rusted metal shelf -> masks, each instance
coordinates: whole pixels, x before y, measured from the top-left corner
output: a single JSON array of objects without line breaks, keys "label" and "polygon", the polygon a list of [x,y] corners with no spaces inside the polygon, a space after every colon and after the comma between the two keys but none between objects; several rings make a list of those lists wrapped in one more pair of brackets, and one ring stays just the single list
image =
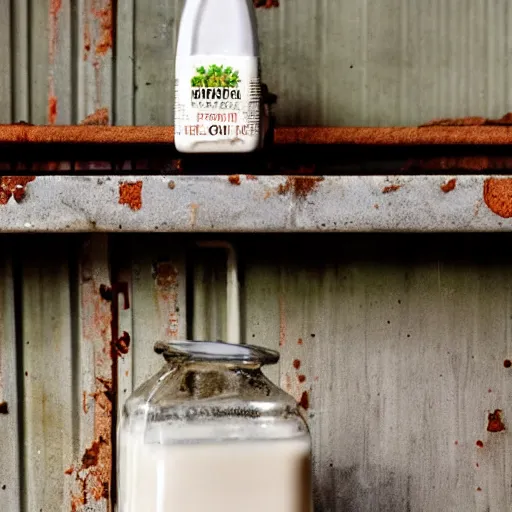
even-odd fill
[{"label": "rusted metal shelf", "polygon": [[0,126],[0,232],[120,232],[279,232],[512,231],[512,181],[510,177],[512,128],[491,124],[478,118],[475,126],[429,126],[413,128],[277,128],[271,147],[255,155],[184,157],[173,150],[173,127],[39,126],[20,125]]},{"label": "rusted metal shelf", "polygon": [[467,176],[296,176],[139,176],[118,177],[78,176],[39,176],[25,186],[16,184],[13,195],[0,207],[0,232],[121,232],[353,232],[512,231],[512,177]]},{"label": "rusted metal shelf", "polygon": [[[425,145],[512,145],[512,127],[505,125],[484,125],[459,126],[431,125],[415,127],[280,127],[275,129],[273,140],[276,145],[304,144],[327,145],[388,145],[392,146]],[[37,126],[20,124],[0,126],[0,144],[18,144],[22,143],[41,144],[100,144],[111,145],[134,144],[174,144],[174,127],[142,126]]]}]

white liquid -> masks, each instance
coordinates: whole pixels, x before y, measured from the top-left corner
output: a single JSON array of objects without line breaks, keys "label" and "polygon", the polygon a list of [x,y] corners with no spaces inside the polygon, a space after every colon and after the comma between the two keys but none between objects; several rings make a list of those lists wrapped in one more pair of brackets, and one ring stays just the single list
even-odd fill
[{"label": "white liquid", "polygon": [[[180,25],[176,61],[175,143],[178,150],[186,153],[247,152],[254,151],[260,143],[261,92],[260,87],[257,31],[252,0],[187,0],[183,12]],[[209,73],[198,73],[199,69],[209,70],[211,66],[223,69],[219,73],[226,79],[219,83],[210,83],[207,79],[194,82],[197,77],[210,77]],[[231,72],[223,74],[227,68]]]},{"label": "white liquid", "polygon": [[308,436],[279,440],[235,441],[164,445],[160,444],[144,444],[140,435],[123,433],[120,442],[120,479],[119,512],[311,512],[310,440]]}]

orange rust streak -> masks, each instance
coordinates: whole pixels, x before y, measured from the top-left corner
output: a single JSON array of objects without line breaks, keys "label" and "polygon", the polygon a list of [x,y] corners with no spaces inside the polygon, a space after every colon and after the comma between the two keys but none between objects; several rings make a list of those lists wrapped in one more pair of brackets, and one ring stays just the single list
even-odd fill
[{"label": "orange rust streak", "polygon": [[398,191],[401,187],[400,185],[391,185],[383,188],[382,193],[385,194],[386,194]]},{"label": "orange rust streak", "polygon": [[[471,145],[475,144],[494,145],[512,145],[512,128],[507,126],[435,127],[361,128],[342,127],[336,128],[282,127],[275,130],[275,145],[300,144],[332,144],[392,146],[441,145]],[[174,142],[174,127],[142,126],[96,126],[92,127],[82,126],[54,126],[0,125],[0,143],[17,143],[22,142],[45,143],[101,143],[106,144],[139,143],[170,144]]]},{"label": "orange rust streak", "polygon": [[48,120],[49,124],[54,125],[56,121],[58,112],[58,106],[57,108],[58,102],[56,96],[52,95],[49,96],[48,105]]},{"label": "orange rust streak", "polygon": [[103,57],[113,46],[113,22],[112,3],[110,0],[104,8],[93,12],[94,16],[100,21],[100,28],[101,34],[96,46],[96,54]]}]

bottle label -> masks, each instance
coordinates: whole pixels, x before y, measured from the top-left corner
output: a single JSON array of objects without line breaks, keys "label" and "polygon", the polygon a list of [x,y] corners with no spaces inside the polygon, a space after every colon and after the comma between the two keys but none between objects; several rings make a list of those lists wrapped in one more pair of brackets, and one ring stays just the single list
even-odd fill
[{"label": "bottle label", "polygon": [[195,55],[190,57],[178,57],[176,66],[175,135],[193,142],[214,142],[220,140],[227,140],[233,143],[259,138],[260,126],[261,91],[259,73],[259,62],[257,57],[202,56]]}]

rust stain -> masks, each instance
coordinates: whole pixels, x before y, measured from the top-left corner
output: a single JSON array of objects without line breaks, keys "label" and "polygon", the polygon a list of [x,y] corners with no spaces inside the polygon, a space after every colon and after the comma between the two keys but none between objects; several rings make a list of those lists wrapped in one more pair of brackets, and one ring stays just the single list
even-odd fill
[{"label": "rust stain", "polygon": [[[116,391],[113,382],[114,369],[117,369],[113,339],[113,299],[118,296],[108,284],[100,286],[108,280],[108,272],[103,242],[88,238],[82,248],[80,266],[80,291],[82,311],[89,321],[83,323],[81,329],[84,343],[90,344],[93,351],[95,377],[93,387],[87,391],[93,400],[93,436],[69,478],[72,482],[71,489],[71,511],[96,508],[94,502],[109,501],[111,488],[115,490],[115,485],[112,464],[112,456],[115,449],[115,411],[113,407],[113,401]],[[111,301],[106,300],[110,292]]]},{"label": "rust stain", "polygon": [[84,46],[83,61],[87,61],[91,48],[91,41],[90,26],[88,21],[87,20],[84,24]]},{"label": "rust stain", "polygon": [[301,396],[299,403],[299,404],[303,409],[308,410],[310,406],[309,395],[307,391],[304,391]]},{"label": "rust stain", "polygon": [[282,294],[279,297],[279,316],[280,320],[279,331],[279,346],[282,347],[286,344],[286,315],[284,297]]},{"label": "rust stain", "polygon": [[298,380],[300,383],[304,383],[306,380],[306,376],[302,374],[298,375]]},{"label": "rust stain", "polygon": [[109,112],[108,108],[104,107],[98,109],[94,112],[86,117],[80,124],[84,126],[108,126],[110,121],[109,116]]},{"label": "rust stain", "polygon": [[56,123],[58,112],[58,102],[57,97],[51,94],[49,97],[48,102],[48,121],[50,125],[54,125]]},{"label": "rust stain", "polygon": [[456,184],[457,180],[454,178],[452,179],[440,186],[441,190],[445,193],[448,193],[452,191],[456,188]]},{"label": "rust stain", "polygon": [[128,354],[130,346],[131,340],[129,333],[125,331],[124,330],[121,336],[120,336],[115,345],[118,353],[118,355],[123,356],[127,354]]},{"label": "rust stain", "polygon": [[139,211],[142,207],[142,188],[143,184],[141,180],[136,182],[121,182],[119,185],[119,204],[123,205],[127,205],[134,211]]},{"label": "rust stain", "polygon": [[100,37],[96,44],[96,55],[103,56],[113,47],[113,16],[112,1],[110,0],[106,3],[104,8],[97,10],[93,7],[93,15],[99,20],[100,26]]},{"label": "rust stain", "polygon": [[155,264],[154,274],[156,289],[156,300],[162,327],[164,328],[163,334],[163,339],[170,340],[176,340],[179,335],[179,308],[178,304],[179,294],[179,272],[175,265],[169,261],[162,261]]},{"label": "rust stain", "polygon": [[170,180],[168,184],[168,188],[172,190],[174,190],[176,186],[176,183],[172,180]]},{"label": "rust stain", "polygon": [[249,175],[246,175],[246,179],[250,181],[256,181],[258,180],[257,176],[251,174],[247,174]]},{"label": "rust stain", "polygon": [[297,344],[299,345],[303,345],[303,339],[301,338],[299,338]]},{"label": "rust stain", "polygon": [[505,368],[509,368],[512,367],[512,361],[511,361],[507,359],[507,360],[504,361],[504,366]]},{"label": "rust stain", "polygon": [[488,422],[487,431],[495,433],[504,431],[506,429],[501,416],[503,411],[498,409],[493,413],[489,413],[488,418]]},{"label": "rust stain", "polygon": [[0,178],[0,205],[4,205],[8,203],[9,200],[12,196],[16,202],[19,203],[24,199],[26,192],[26,186],[37,178],[34,176],[4,176]]},{"label": "rust stain", "polygon": [[254,7],[257,8],[275,8],[279,7],[279,0],[253,0]]},{"label": "rust stain", "polygon": [[99,453],[100,449],[100,444],[105,443],[105,442],[101,437],[99,440],[92,443],[91,447],[86,449],[84,454],[82,457],[82,470],[87,469],[98,464]]},{"label": "rust stain", "polygon": [[293,392],[292,387],[292,380],[290,375],[286,373],[282,382],[282,387],[286,392],[291,394]]},{"label": "rust stain", "polygon": [[0,403],[0,414],[5,415],[9,414],[8,403],[4,401],[3,401],[1,402]]},{"label": "rust stain", "polygon": [[57,98],[55,93],[54,72],[55,56],[56,56],[58,37],[58,21],[59,13],[62,7],[62,0],[50,0],[50,16],[49,25],[50,31],[49,40],[49,54],[48,99],[48,111],[47,115],[49,124],[51,125],[55,124],[57,117]]},{"label": "rust stain", "polygon": [[177,286],[178,280],[178,271],[172,262],[158,262],[155,267],[155,273],[156,285],[159,287],[173,287]]},{"label": "rust stain", "polygon": [[481,487],[477,487],[477,489],[475,489],[479,492],[482,491]]},{"label": "rust stain", "polygon": [[293,366],[296,370],[300,369],[301,365],[301,361],[299,359],[295,359],[292,364],[293,364]]},{"label": "rust stain", "polygon": [[504,218],[508,218],[512,217],[512,178],[490,178],[485,181],[483,193],[485,203],[492,212]]},{"label": "rust stain", "polygon": [[401,185],[399,185],[393,184],[395,185],[390,185],[383,188],[382,191],[383,194],[386,194],[398,191],[401,187]]},{"label": "rust stain", "polygon": [[88,504],[91,500],[98,501],[109,498],[109,494],[112,458],[112,447],[110,439],[111,434],[112,396],[111,380],[97,378],[98,385],[96,391],[93,395],[97,409],[94,420],[94,429],[97,437],[83,453],[80,467],[70,467],[65,473],[74,477],[78,489],[71,498],[72,511],[77,511],[83,506]]},{"label": "rust stain", "polygon": [[199,204],[195,203],[191,203],[190,206],[190,223],[192,227],[195,227],[197,220],[197,216],[199,208]]},{"label": "rust stain", "polygon": [[484,444],[481,440],[477,440],[476,442],[476,446],[480,448],[483,448]]},{"label": "rust stain", "polygon": [[88,410],[88,405],[87,401],[88,395],[86,391],[83,391],[82,398],[82,407],[84,414],[87,414],[89,409]]},{"label": "rust stain", "polygon": [[284,184],[280,184],[277,189],[277,193],[280,195],[286,195],[291,191],[294,195],[296,197],[304,199],[317,188],[320,182],[324,181],[324,177],[318,176],[289,176]]},{"label": "rust stain", "polygon": [[228,179],[231,184],[237,186],[241,184],[241,180],[239,175],[230,175]]}]

